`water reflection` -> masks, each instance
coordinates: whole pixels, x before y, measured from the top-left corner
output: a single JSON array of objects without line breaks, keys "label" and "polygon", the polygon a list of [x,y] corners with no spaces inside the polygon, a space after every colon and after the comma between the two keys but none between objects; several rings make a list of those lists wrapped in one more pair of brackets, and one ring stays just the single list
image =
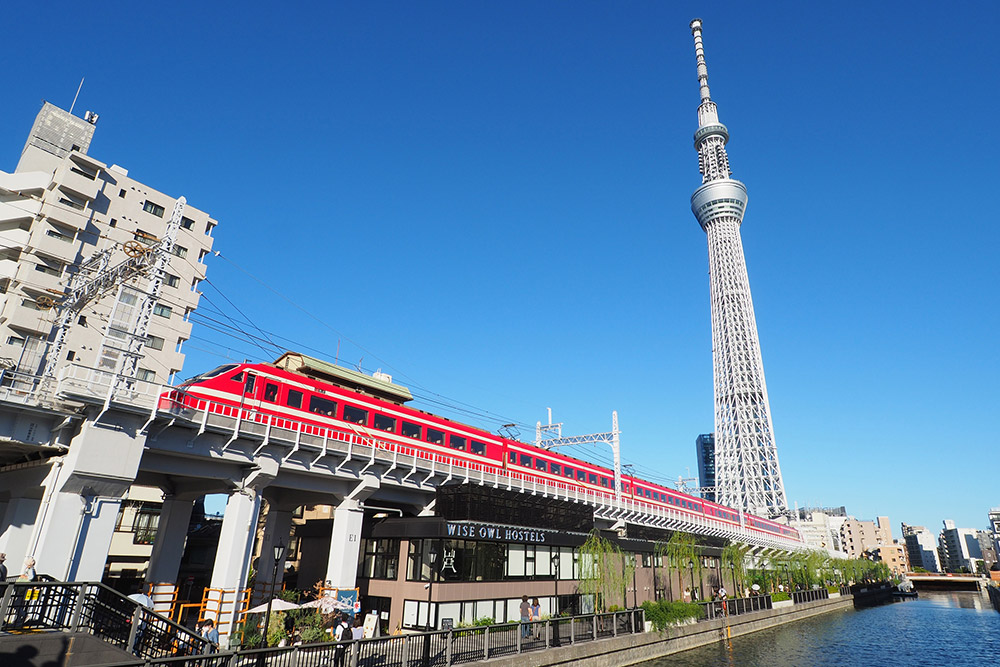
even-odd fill
[{"label": "water reflection", "polygon": [[966,667],[997,663],[1000,655],[1000,615],[993,610],[985,593],[969,592],[927,592],[918,598],[861,610],[846,609],[733,639],[645,663],[642,667],[711,667],[724,666],[735,667],[783,665],[825,666],[894,664],[898,665]]}]

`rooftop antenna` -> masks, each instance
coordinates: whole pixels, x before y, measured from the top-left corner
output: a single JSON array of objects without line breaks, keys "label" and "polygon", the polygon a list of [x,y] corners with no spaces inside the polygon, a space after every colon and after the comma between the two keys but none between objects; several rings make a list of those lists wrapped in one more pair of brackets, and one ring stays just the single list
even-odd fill
[{"label": "rooftop antenna", "polygon": [[82,77],[72,104],[69,110],[69,113],[72,114],[76,102],[84,81],[85,77]]}]

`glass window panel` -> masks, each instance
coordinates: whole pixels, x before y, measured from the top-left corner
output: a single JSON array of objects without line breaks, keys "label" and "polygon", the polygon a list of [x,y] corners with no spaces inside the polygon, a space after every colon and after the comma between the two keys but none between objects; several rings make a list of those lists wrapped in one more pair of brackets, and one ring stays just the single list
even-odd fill
[{"label": "glass window panel", "polygon": [[466,447],[466,439],[452,434],[453,435],[449,435],[449,446],[454,449],[465,451]]},{"label": "glass window panel", "polygon": [[512,544],[508,545],[507,562],[507,574],[511,577],[520,577],[525,576],[525,545]]},{"label": "glass window panel", "polygon": [[541,471],[547,471],[547,462],[539,458],[536,458],[535,463],[535,469]]},{"label": "glass window panel", "polygon": [[271,383],[266,383],[264,393],[263,400],[270,402],[277,402],[278,392],[278,385]]},{"label": "glass window panel", "polygon": [[519,458],[521,466],[532,467],[532,457],[528,455],[521,454]]},{"label": "glass window panel", "polygon": [[309,411],[315,413],[327,416],[336,417],[337,406],[336,402],[314,395],[310,396],[309,405]]},{"label": "glass window panel", "polygon": [[412,438],[421,439],[421,426],[416,424],[404,421],[402,424],[402,435]]},{"label": "glass window panel", "polygon": [[396,421],[394,418],[381,414],[376,413],[373,418],[373,423],[375,428],[387,432],[395,432],[396,426]]},{"label": "glass window panel", "polygon": [[368,418],[368,411],[355,406],[345,404],[343,412],[343,420],[349,422],[366,426]]},{"label": "glass window panel", "polygon": [[486,455],[486,445],[487,444],[472,440],[471,442],[470,449],[472,453],[482,455]]},{"label": "glass window panel", "polygon": [[439,430],[427,427],[426,432],[426,441],[433,444],[444,445],[444,439],[445,433]]},{"label": "glass window panel", "polygon": [[286,400],[286,404],[290,407],[297,408],[301,408],[302,404],[303,392],[295,390],[289,390],[287,396]]}]

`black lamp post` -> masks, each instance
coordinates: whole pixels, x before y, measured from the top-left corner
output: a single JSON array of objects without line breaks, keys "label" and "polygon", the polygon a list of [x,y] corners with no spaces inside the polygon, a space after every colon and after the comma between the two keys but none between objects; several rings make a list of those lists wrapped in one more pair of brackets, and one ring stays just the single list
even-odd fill
[{"label": "black lamp post", "polygon": [[431,662],[430,657],[431,634],[429,634],[433,629],[431,621],[431,613],[432,587],[435,574],[435,569],[434,567],[438,554],[436,542],[432,542],[428,555],[430,564],[429,573],[429,580],[427,585],[428,591],[428,598],[427,623],[425,627],[427,634],[424,635],[423,658],[423,663],[424,667],[429,667]]},{"label": "black lamp post", "polygon": [[735,595],[736,598],[742,597],[740,590],[736,582],[735,575],[735,563],[731,562],[730,561],[729,565],[731,572],[731,585],[733,586]]},{"label": "black lamp post", "polygon": [[271,588],[268,600],[267,607],[262,635],[262,645],[266,646],[270,620],[270,616],[276,583],[277,576],[280,562],[284,556],[285,546],[279,542],[278,544],[273,546],[273,565],[271,581]]},{"label": "black lamp post", "polygon": [[637,598],[637,585],[636,572],[638,564],[638,560],[637,556],[634,552],[632,555],[633,564],[632,562],[633,576],[633,609],[638,607]]},{"label": "black lamp post", "polygon": [[560,554],[558,551],[551,556],[551,562],[554,569],[554,595],[555,599],[554,608],[554,615],[555,619],[553,627],[553,633],[552,646],[557,647],[561,645],[560,640],[559,605],[558,583],[560,576]]},{"label": "black lamp post", "polygon": [[691,586],[691,601],[694,601],[695,591],[693,576],[694,560],[690,559],[688,564],[690,576]]}]

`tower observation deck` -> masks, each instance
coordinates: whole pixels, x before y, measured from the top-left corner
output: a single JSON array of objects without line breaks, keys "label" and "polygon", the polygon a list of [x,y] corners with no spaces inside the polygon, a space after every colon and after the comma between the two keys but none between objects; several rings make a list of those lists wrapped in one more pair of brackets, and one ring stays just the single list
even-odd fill
[{"label": "tower observation deck", "polygon": [[787,512],[787,502],[778,461],[757,330],[740,230],[748,199],[746,185],[732,178],[725,146],[729,138],[728,130],[719,120],[717,106],[711,99],[703,47],[701,19],[694,19],[690,25],[694,39],[701,101],[698,110],[698,128],[694,136],[703,183],[691,197],[692,211],[707,236],[709,258],[715,413],[716,501],[760,515],[773,516]]}]

